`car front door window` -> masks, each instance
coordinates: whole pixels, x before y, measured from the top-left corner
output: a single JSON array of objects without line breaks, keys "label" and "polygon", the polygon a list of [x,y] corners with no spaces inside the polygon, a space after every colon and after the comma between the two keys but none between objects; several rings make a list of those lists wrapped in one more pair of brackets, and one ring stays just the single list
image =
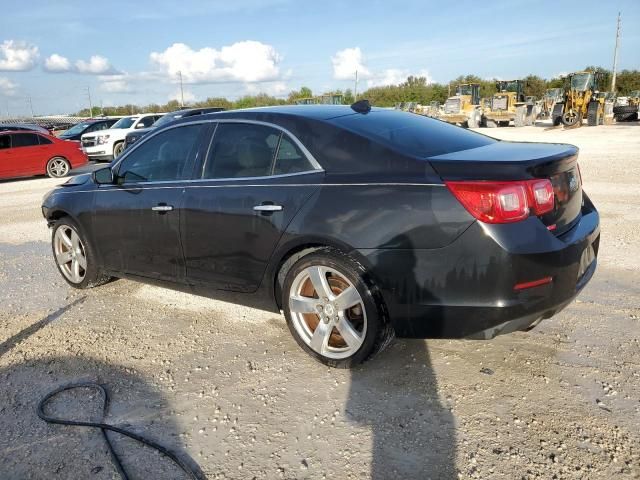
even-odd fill
[{"label": "car front door window", "polygon": [[198,146],[198,139],[204,128],[203,124],[195,124],[170,129],[152,137],[130,153],[121,163],[118,170],[118,183],[128,183],[158,181],[172,181],[184,179],[190,172],[185,171],[188,164],[188,160],[194,156]]}]

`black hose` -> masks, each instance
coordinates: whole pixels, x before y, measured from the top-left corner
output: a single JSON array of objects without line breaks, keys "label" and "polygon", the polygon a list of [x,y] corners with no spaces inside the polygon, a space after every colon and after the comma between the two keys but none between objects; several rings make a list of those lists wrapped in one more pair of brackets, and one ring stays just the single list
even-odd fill
[{"label": "black hose", "polygon": [[188,465],[175,454],[163,446],[145,438],[140,435],[112,425],[98,422],[87,422],[62,419],[49,416],[44,411],[45,405],[54,397],[62,392],[78,388],[87,388],[97,390],[102,397],[103,405],[103,420],[107,413],[109,401],[107,391],[103,386],[96,383],[89,382],[81,383],[83,382],[64,385],[52,391],[43,397],[38,405],[37,412],[38,417],[48,423],[65,425],[91,427],[100,429],[107,444],[115,466],[120,476],[124,480],[130,480],[107,434],[107,431],[112,431],[131,438],[160,452],[169,458],[190,478],[194,480],[200,480],[201,476],[190,466]]}]

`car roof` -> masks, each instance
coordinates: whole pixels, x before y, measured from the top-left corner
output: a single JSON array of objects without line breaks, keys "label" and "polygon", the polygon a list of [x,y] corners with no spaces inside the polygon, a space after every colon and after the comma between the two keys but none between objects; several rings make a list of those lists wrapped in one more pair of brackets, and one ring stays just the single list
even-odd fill
[{"label": "car roof", "polygon": [[38,130],[34,130],[28,129],[30,130],[12,130],[0,131],[0,135],[15,134],[33,134],[48,135],[43,132]]},{"label": "car roof", "polygon": [[[281,106],[273,106],[224,111],[205,114],[202,117],[211,118],[238,117],[244,114],[270,114],[292,116],[307,118],[318,120],[327,120],[338,117],[349,115],[358,115],[349,105],[283,105]],[[385,110],[378,108],[372,108],[372,111],[379,110]]]}]

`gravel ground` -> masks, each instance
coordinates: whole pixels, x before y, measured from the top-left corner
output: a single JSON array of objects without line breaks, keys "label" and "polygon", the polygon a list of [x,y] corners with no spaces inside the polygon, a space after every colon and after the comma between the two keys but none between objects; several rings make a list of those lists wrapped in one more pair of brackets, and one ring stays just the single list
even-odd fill
[{"label": "gravel ground", "polygon": [[[280,316],[121,280],[87,292],[69,289],[55,270],[50,252],[49,235],[39,210],[41,196],[58,181],[41,178],[0,183],[0,402],[0,475],[1,479],[62,478],[118,478],[102,438],[96,430],[44,424],[34,413],[39,398],[51,389],[70,381],[95,380],[107,386],[112,402],[106,422],[130,428],[174,449],[211,479],[283,478],[288,479],[432,479],[466,478],[525,479],[640,478],[640,216],[640,124],[568,130],[533,127],[482,130],[497,137],[512,140],[566,142],[579,146],[585,188],[603,215],[599,270],[582,295],[564,311],[529,333],[517,333],[486,341],[397,341],[381,355],[353,371],[331,370],[313,361],[295,344]],[[155,452],[116,435],[114,445],[134,478],[183,478],[173,465]],[[50,406],[61,417],[99,419],[100,400],[89,391],[67,394]]]}]

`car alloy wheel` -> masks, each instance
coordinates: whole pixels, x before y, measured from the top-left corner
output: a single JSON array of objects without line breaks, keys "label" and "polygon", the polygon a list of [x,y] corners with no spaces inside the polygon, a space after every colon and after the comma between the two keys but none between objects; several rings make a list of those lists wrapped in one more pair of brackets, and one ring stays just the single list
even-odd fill
[{"label": "car alloy wheel", "polygon": [[87,272],[87,260],[85,248],[77,232],[71,227],[67,225],[63,225],[56,229],[54,237],[54,252],[56,261],[61,271],[68,281],[74,284],[81,284],[85,277]]},{"label": "car alloy wheel", "polygon": [[294,279],[290,290],[289,305],[292,323],[300,338],[315,352],[327,358],[338,360],[353,356],[363,344],[367,331],[367,317],[364,302],[355,286],[340,272],[332,267],[314,265],[303,269]]},{"label": "car alloy wheel", "polygon": [[116,158],[120,156],[124,149],[124,142],[120,142],[114,147],[114,151],[113,155],[115,159]]},{"label": "car alloy wheel", "polygon": [[66,159],[59,157],[55,157],[48,162],[47,167],[47,172],[50,177],[58,178],[65,177],[69,173],[70,169],[69,164]]}]

